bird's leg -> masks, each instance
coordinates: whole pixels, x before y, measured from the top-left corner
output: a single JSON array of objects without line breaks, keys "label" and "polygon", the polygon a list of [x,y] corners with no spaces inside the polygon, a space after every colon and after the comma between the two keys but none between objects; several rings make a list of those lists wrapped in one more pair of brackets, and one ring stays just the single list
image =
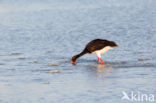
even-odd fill
[{"label": "bird's leg", "polygon": [[97,65],[99,62],[99,56],[98,58]]},{"label": "bird's leg", "polygon": [[100,58],[101,62],[101,64],[105,64],[102,59],[103,58]]}]

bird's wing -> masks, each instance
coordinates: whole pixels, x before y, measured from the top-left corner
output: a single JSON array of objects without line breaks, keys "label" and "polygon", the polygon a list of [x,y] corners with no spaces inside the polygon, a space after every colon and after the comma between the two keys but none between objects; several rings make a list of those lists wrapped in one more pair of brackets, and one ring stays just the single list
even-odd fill
[{"label": "bird's wing", "polygon": [[88,51],[93,52],[97,50],[103,49],[103,48],[107,46],[105,42],[103,41],[93,41],[89,43],[88,43],[86,47],[88,50]]}]

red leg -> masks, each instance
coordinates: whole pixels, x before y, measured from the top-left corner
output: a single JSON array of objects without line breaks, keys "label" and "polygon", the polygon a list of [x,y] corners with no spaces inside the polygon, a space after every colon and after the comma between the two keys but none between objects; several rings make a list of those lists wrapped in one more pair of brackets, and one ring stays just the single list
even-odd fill
[{"label": "red leg", "polygon": [[100,59],[102,64],[105,64],[102,59],[101,57]]},{"label": "red leg", "polygon": [[99,62],[99,56],[98,58],[97,65]]}]

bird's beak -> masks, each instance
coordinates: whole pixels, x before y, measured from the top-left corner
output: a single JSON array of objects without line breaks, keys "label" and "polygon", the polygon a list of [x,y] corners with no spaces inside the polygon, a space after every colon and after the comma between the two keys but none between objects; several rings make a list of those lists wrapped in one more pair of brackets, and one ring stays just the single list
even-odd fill
[{"label": "bird's beak", "polygon": [[71,63],[74,65],[77,63],[71,60]]}]

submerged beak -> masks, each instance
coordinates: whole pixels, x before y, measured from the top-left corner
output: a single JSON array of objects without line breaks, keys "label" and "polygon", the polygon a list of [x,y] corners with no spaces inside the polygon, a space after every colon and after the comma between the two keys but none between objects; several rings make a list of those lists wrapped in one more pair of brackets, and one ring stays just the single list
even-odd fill
[{"label": "submerged beak", "polygon": [[71,63],[74,65],[77,63],[71,60]]}]

